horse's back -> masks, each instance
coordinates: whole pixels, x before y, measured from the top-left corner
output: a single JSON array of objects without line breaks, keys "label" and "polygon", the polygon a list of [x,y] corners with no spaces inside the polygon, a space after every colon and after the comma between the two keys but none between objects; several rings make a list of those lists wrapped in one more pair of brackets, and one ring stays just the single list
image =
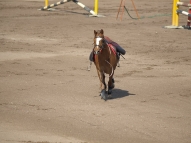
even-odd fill
[{"label": "horse's back", "polygon": [[117,43],[110,39],[109,37],[105,36],[104,37],[104,38],[108,44],[112,45],[114,48],[120,50],[117,52],[119,52],[124,55],[125,55],[126,51]]}]

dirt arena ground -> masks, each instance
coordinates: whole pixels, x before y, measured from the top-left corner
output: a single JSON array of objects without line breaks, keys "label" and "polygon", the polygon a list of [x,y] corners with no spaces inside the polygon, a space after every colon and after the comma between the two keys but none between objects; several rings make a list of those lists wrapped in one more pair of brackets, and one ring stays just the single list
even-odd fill
[{"label": "dirt arena ground", "polygon": [[[183,29],[166,29],[162,27],[171,25],[172,0],[146,0],[142,1],[134,0],[136,6],[141,19],[137,20],[131,19],[126,12],[124,12],[123,21],[115,20],[120,2],[120,0],[111,1],[109,0],[99,1],[99,14],[107,16],[103,18],[89,17],[87,12],[73,2],[69,2],[63,5],[58,6],[54,11],[39,11],[38,9],[44,6],[44,0],[0,0],[0,142],[3,143],[191,143],[191,45],[190,43],[191,31]],[[91,71],[87,71],[88,60],[89,54],[93,47],[93,30],[103,29],[106,35],[118,43],[127,51],[125,59],[121,58],[121,67],[117,68],[115,72],[116,87],[113,91],[113,99],[106,101],[101,100],[99,94],[99,82],[94,64]],[[90,8],[94,9],[94,0],[81,0],[81,2]],[[136,17],[131,1],[127,0],[126,5],[133,17]],[[179,25],[185,25],[187,22],[187,16],[180,15]],[[59,2],[55,0],[49,0],[49,4]]]}]

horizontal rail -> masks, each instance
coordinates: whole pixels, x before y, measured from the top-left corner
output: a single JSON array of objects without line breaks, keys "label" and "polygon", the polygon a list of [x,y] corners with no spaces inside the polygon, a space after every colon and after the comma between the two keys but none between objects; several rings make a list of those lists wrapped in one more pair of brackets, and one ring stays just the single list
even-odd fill
[{"label": "horizontal rail", "polygon": [[177,10],[177,13],[180,13],[189,17],[191,17],[191,13],[190,15],[188,12],[180,10]]},{"label": "horizontal rail", "polygon": [[96,15],[96,13],[94,11],[87,7],[83,4],[77,0],[72,0],[72,1],[81,7],[85,10],[92,14],[92,15]]},{"label": "horizontal rail", "polygon": [[177,2],[177,5],[180,6],[191,7],[191,4],[189,4],[182,2]]},{"label": "horizontal rail", "polygon": [[49,5],[44,7],[38,10],[46,10],[53,7],[57,6],[61,4],[65,4],[64,3],[72,1],[81,7],[85,10],[92,14],[93,15],[97,16],[96,15],[96,13],[94,11],[87,7],[83,4],[81,3],[77,0],[62,0],[62,1]]},{"label": "horizontal rail", "polygon": [[62,1],[49,5],[42,8],[39,10],[46,10],[53,7],[57,6],[61,4],[63,4],[72,0],[62,0]]}]

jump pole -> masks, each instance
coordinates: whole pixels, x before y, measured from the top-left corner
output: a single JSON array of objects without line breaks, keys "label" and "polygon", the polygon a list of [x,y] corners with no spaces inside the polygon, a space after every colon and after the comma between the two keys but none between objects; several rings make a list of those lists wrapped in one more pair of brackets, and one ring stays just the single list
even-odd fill
[{"label": "jump pole", "polygon": [[44,7],[38,10],[47,10],[53,7],[56,7],[57,6],[65,3],[70,1],[72,0],[63,0],[59,2],[49,5],[48,4],[48,0],[45,0],[45,7]]},{"label": "jump pole", "polygon": [[81,3],[77,0],[73,0],[74,4],[75,3],[90,13],[95,16],[96,16],[96,13],[92,10],[87,7],[83,4]]},{"label": "jump pole", "polygon": [[45,7],[44,7],[38,10],[48,10],[53,7],[57,6],[61,4],[65,4],[64,3],[72,1],[81,7],[85,10],[92,14],[93,15],[88,15],[91,17],[104,17],[106,16],[96,14],[98,13],[98,0],[95,0],[95,8],[96,12],[95,12],[89,8],[87,7],[83,4],[77,0],[63,0],[59,2],[49,5],[48,4],[48,0],[45,0]]},{"label": "jump pole", "polygon": [[191,3],[189,4],[183,2],[179,2],[176,4],[180,6],[191,7]]},{"label": "jump pole", "polygon": [[[95,12],[83,4],[77,0],[63,0],[59,2],[49,5],[48,4],[48,0],[45,0],[45,7],[44,7],[38,10],[47,10],[51,8],[65,3],[68,2],[72,1],[81,7],[85,10],[92,14],[92,15],[89,16],[98,17],[104,17],[104,16],[96,14]],[[97,4],[97,9],[98,7],[98,2],[96,2]]]},{"label": "jump pole", "polygon": [[189,17],[191,17],[191,13],[190,15],[188,12],[180,10],[177,10],[177,14],[178,13],[185,15]]}]

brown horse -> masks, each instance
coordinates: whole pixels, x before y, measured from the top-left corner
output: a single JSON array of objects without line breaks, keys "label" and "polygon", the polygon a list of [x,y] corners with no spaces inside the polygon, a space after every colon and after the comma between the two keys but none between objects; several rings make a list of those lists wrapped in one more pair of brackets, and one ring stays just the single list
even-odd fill
[{"label": "brown horse", "polygon": [[[116,67],[119,60],[116,55],[116,50],[105,41],[107,40],[104,40],[104,32],[101,28],[101,30],[94,31],[94,46],[93,50],[94,54],[94,63],[96,67],[99,79],[100,79],[100,84],[101,92],[100,94],[102,99],[107,100],[107,98],[111,98],[111,94],[112,90],[114,87],[114,78],[113,80],[114,71]],[[108,91],[105,90],[107,90],[107,86],[105,82],[105,73],[110,75],[109,76],[108,87]]]}]

